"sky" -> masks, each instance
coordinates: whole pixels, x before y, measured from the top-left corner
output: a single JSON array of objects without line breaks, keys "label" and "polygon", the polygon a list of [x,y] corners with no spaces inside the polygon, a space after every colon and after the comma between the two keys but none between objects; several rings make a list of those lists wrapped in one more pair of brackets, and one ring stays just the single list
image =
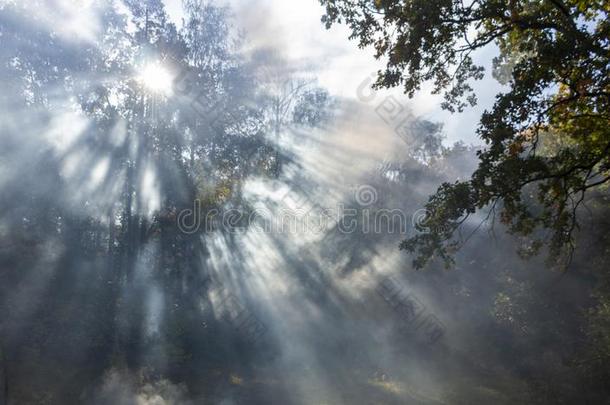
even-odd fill
[{"label": "sky", "polygon": [[[356,42],[348,40],[349,32],[346,26],[336,25],[327,30],[320,21],[324,10],[317,0],[227,0],[235,16],[236,26],[244,31],[249,47],[274,47],[281,50],[287,58],[303,66],[307,66],[317,78],[320,85],[338,98],[358,99],[358,92],[363,83],[368,83],[376,71],[384,67],[383,62],[375,59],[373,49],[359,49]],[[408,107],[418,116],[444,124],[445,143],[449,145],[461,140],[467,144],[481,144],[475,133],[481,113],[492,106],[495,94],[502,90],[502,86],[493,79],[490,74],[491,62],[497,51],[492,46],[474,54],[475,61],[486,67],[486,78],[473,84],[479,100],[478,105],[461,113],[452,114],[439,108],[443,97],[430,94],[431,85],[424,85],[412,100],[402,93],[400,88],[380,92],[370,107],[374,108],[390,94],[402,106]],[[165,0],[167,10],[173,20],[179,25],[183,15],[181,6],[182,0]]]}]

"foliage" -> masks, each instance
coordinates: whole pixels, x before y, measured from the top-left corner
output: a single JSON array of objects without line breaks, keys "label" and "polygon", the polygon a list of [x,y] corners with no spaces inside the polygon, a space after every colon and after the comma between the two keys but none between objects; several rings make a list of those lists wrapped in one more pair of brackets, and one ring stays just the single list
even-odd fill
[{"label": "foliage", "polygon": [[[157,370],[183,369],[184,363],[227,366],[232,360],[216,349],[231,337],[244,344],[245,337],[225,328],[222,320],[202,308],[209,296],[212,266],[207,263],[206,225],[192,235],[179,229],[178,214],[201,202],[201,213],[225,207],[244,209],[243,184],[253,176],[268,178],[277,174],[278,147],[271,141],[273,124],[272,90],[258,76],[250,56],[243,53],[228,9],[204,0],[184,1],[184,25],[179,29],[172,23],[161,0],[109,1],[83,4],[86,23],[67,22],[65,26],[75,25],[74,31],[64,32],[63,16],[74,17],[72,1],[0,2],[0,75],[4,90],[0,96],[2,132],[0,139],[1,205],[0,232],[0,308],[6,316],[0,322],[0,403],[7,392],[19,403],[62,401],[66,403],[92,402],[70,396],[83,391],[82,381],[93,382],[113,361],[116,366],[131,368],[148,365]],[[327,92],[317,89],[326,98],[304,98],[298,102],[310,126],[318,125],[320,102],[330,102]],[[150,66],[162,67],[165,74],[151,79],[168,81],[161,92],[141,77]],[[156,294],[158,319],[150,323],[145,314],[152,295]],[[47,366],[59,375],[52,387],[44,382]],[[155,350],[169,353],[165,364],[154,364]],[[240,354],[235,361],[241,365],[249,355]],[[293,109],[286,110],[287,125]],[[10,385],[3,380],[10,373]],[[29,289],[42,283],[47,287]],[[26,288],[27,294],[14,292]]]},{"label": "foliage", "polygon": [[[486,207],[494,213],[499,208],[499,218],[514,233],[532,238],[527,254],[534,254],[544,245],[549,246],[549,257],[554,262],[569,263],[574,247],[573,233],[578,226],[577,215],[588,191],[602,187],[610,178],[610,59],[610,37],[609,4],[605,1],[550,0],[546,1],[497,1],[491,0],[466,2],[445,0],[368,1],[320,0],[327,10],[323,20],[327,26],[344,22],[351,28],[351,39],[357,39],[361,47],[374,46],[377,57],[387,61],[386,70],[380,71],[375,87],[401,86],[412,97],[424,81],[433,81],[435,94],[444,91],[443,107],[451,111],[461,111],[465,106],[477,102],[470,81],[482,78],[483,68],[473,62],[472,53],[490,44],[496,44],[501,54],[494,61],[494,76],[509,84],[510,90],[496,96],[495,106],[481,117],[478,133],[487,146],[479,152],[479,164],[470,181],[443,184],[425,206],[430,215],[427,227],[438,231],[418,235],[402,243],[400,247],[418,255],[414,265],[422,268],[435,254],[452,264],[451,252],[459,245],[455,231],[466,217]],[[544,137],[551,138],[556,146],[552,152],[541,147]]]},{"label": "foliage", "polygon": [[300,94],[292,113],[293,117],[292,119],[294,123],[311,127],[319,126],[324,124],[330,119],[331,113],[331,98],[328,92],[322,88],[312,88],[314,89],[309,89]]}]

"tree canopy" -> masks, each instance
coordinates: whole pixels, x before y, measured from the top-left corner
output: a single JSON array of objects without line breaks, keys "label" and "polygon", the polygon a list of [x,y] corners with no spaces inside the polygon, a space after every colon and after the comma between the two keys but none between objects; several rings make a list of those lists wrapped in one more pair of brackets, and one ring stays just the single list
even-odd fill
[{"label": "tree canopy", "polygon": [[401,248],[416,254],[415,266],[421,268],[435,255],[443,258],[447,266],[453,262],[451,253],[461,244],[455,232],[464,221],[478,210],[487,209],[513,232],[528,239],[524,254],[535,254],[544,246],[549,247],[549,256],[554,262],[568,263],[574,246],[574,232],[578,225],[579,208],[590,193],[602,190],[610,179],[610,23],[608,16],[610,5],[607,1],[553,0],[538,1],[450,0],[321,0],[326,12],[322,19],[328,28],[335,23],[346,23],[351,30],[350,38],[358,40],[360,47],[374,46],[376,57],[386,62],[386,69],[378,71],[377,88],[400,86],[412,97],[424,82],[432,81],[435,93],[444,93],[443,108],[453,112],[477,103],[471,82],[483,78],[484,69],[473,61],[473,52],[494,44],[500,50],[493,62],[493,76],[508,85],[508,90],[497,95],[493,108],[482,115],[477,133],[486,145],[478,153],[479,165],[469,181],[442,184],[426,205],[428,216],[425,227],[432,232],[422,233],[402,242]]}]

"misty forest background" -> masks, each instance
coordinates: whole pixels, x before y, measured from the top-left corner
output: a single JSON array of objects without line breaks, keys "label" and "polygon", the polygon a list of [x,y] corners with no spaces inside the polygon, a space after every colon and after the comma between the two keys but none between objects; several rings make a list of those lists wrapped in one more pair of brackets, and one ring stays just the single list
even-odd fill
[{"label": "misty forest background", "polygon": [[[61,21],[75,6],[64,1],[0,1],[0,404],[610,404],[610,208],[607,184],[608,134],[608,3],[603,1],[479,2],[454,18],[467,20],[472,9],[500,16],[509,4],[519,35],[494,16],[479,26],[500,28],[477,46],[500,40],[496,80],[514,85],[513,100],[500,100],[508,118],[513,107],[536,109],[519,86],[546,94],[522,64],[533,53],[561,56],[545,62],[565,65],[570,59],[553,42],[565,37],[585,41],[578,28],[561,35],[561,14],[595,30],[590,53],[578,91],[602,82],[593,108],[579,100],[588,127],[551,117],[545,131],[546,161],[525,161],[531,134],[515,143],[508,136],[475,146],[446,142],[442,123],[410,114],[398,135],[382,116],[409,104],[407,99],[388,98],[369,89],[374,80],[364,79],[359,100],[331,95],[305,66],[297,66],[274,47],[252,46],[228,7],[205,1],[184,0],[184,21],[180,29],[171,21],[161,0],[89,2],[75,27]],[[408,1],[417,23],[393,2],[324,1],[326,25],[347,23],[362,46],[376,46],[381,60],[390,63],[376,87],[404,86],[408,94],[419,82],[399,81],[397,73],[446,86],[452,79],[441,75],[437,41],[453,46],[444,29],[416,31],[431,60],[408,48],[392,48],[395,37],[383,31],[388,41],[375,42],[375,13],[385,13],[388,24],[446,24],[433,13],[460,1]],[[406,214],[387,217],[382,232],[370,232],[361,214],[351,229],[332,221],[316,232],[298,229],[263,232],[260,226],[286,209],[301,217],[339,206],[367,215],[385,209]],[[557,156],[574,159],[588,175],[579,189],[571,178],[542,190],[541,200],[525,185],[516,190],[532,198],[515,199],[509,182]],[[172,73],[171,89],[151,88],[140,76],[152,63]],[[531,30],[556,29],[534,13],[547,2],[558,32],[545,37],[555,48],[546,52]],[[207,213],[242,213],[238,218],[196,225]],[[464,58],[458,80],[482,73]],[[437,322],[420,330],[414,327],[420,309]],[[460,86],[450,94],[448,106],[463,109],[456,98],[472,89]],[[548,205],[545,197],[563,191],[581,194]],[[393,294],[396,288],[406,291],[419,307],[408,307]],[[559,135],[576,129],[587,130],[587,143]],[[575,215],[528,219],[560,207]],[[479,134],[485,139],[486,129],[504,117],[484,116]],[[510,48],[517,39],[531,48],[514,54]],[[549,78],[545,83],[554,93],[569,92]],[[468,193],[458,187],[477,170]],[[580,154],[596,161],[589,166],[579,164]],[[544,229],[560,232],[544,243]],[[186,223],[180,213],[201,211]],[[433,73],[416,75],[430,64]]]}]

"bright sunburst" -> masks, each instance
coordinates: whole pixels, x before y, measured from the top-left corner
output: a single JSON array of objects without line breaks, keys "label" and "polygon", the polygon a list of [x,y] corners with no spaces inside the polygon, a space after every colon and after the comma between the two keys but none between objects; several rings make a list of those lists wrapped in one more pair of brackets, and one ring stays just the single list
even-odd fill
[{"label": "bright sunburst", "polygon": [[172,81],[172,77],[168,70],[166,69],[158,63],[152,63],[145,66],[139,76],[140,81],[145,87],[154,92],[166,94],[171,93]]}]

